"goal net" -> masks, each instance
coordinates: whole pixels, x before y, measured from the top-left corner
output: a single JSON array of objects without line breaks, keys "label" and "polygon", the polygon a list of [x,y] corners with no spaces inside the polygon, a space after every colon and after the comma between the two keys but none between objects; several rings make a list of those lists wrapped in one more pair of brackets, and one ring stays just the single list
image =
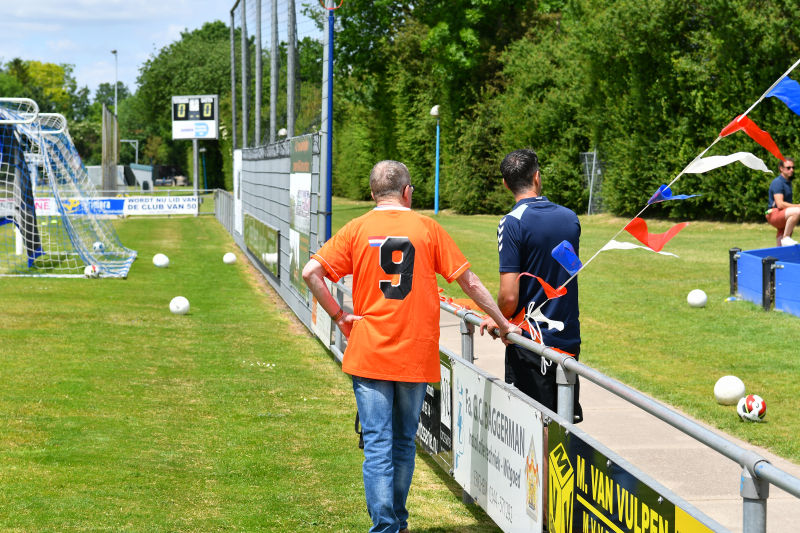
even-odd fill
[{"label": "goal net", "polygon": [[0,276],[35,276],[74,277],[83,276],[85,266],[96,265],[101,277],[126,277],[137,252],[122,245],[108,215],[103,215],[102,205],[69,135],[65,118],[60,114],[39,113],[35,101],[19,98],[0,98]]}]

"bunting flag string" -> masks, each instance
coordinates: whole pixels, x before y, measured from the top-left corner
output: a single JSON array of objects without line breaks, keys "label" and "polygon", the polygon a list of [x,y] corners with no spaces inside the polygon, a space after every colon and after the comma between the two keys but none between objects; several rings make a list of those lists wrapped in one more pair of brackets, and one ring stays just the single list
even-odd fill
[{"label": "bunting flag string", "polygon": [[685,168],[684,173],[689,174],[701,174],[709,171],[738,161],[744,165],[752,169],[770,173],[772,172],[761,159],[749,152],[739,152],[725,156],[712,156],[696,159]]},{"label": "bunting flag string", "polygon": [[578,272],[582,266],[582,264],[576,253],[572,244],[565,240],[564,240],[554,248],[551,252],[552,257],[558,261],[564,269],[572,275]]},{"label": "bunting flag string", "polygon": [[565,284],[558,288],[554,288],[543,279],[540,277],[527,272],[523,272],[518,275],[517,279],[519,280],[522,276],[526,276],[534,278],[539,281],[543,289],[548,300],[554,299],[562,296],[566,294],[567,290]]},{"label": "bunting flag string", "polygon": [[623,242],[612,239],[607,244],[602,247],[600,251],[620,250],[641,249],[647,250],[647,251],[667,256],[678,257],[676,254],[668,252],[660,251],[657,252],[647,247],[628,242]]},{"label": "bunting flag string", "polygon": [[[678,256],[671,253],[662,251],[664,245],[690,224],[685,222],[674,225],[667,232],[660,234],[649,233],[646,221],[640,217],[653,203],[692,198],[700,195],[674,195],[670,187],[684,174],[701,174],[727,165],[737,161],[752,169],[771,173],[762,159],[749,152],[739,152],[725,156],[704,156],[721,139],[741,130],[781,161],[785,160],[777,145],[769,133],[759,128],[747,115],[766,97],[776,97],[786,104],[794,113],[800,115],[800,84],[787,76],[800,64],[799,59],[780,76],[747,110],[724,127],[714,141],[706,148],[666,185],[661,185],[635,217],[621,229],[599,250],[585,263],[581,262],[571,245],[565,241],[556,246],[550,253],[571,276],[556,290],[548,285],[539,277],[526,273],[520,274],[535,277],[543,286],[548,299],[558,297],[566,293],[566,285],[591,263],[601,252],[615,249],[626,250],[637,248],[643,248],[662,255]],[[631,243],[616,241],[616,238],[625,230],[642,243],[644,247]],[[545,305],[546,301],[540,304],[538,309]]]},{"label": "bunting flag string", "polygon": [[767,93],[766,97],[776,97],[782,101],[796,114],[800,115],[800,84],[796,81],[788,77],[785,77]]},{"label": "bunting flag string", "polygon": [[660,202],[672,200],[680,200],[700,196],[696,194],[692,195],[673,195],[671,188],[666,185],[661,185],[658,190],[654,193],[648,201],[647,205]]},{"label": "bunting flag string", "polygon": [[750,119],[744,115],[740,115],[732,121],[720,132],[719,137],[725,137],[738,131],[742,130],[755,141],[774,155],[781,161],[785,159],[782,155],[776,144],[768,132],[762,130]]},{"label": "bunting flag string", "polygon": [[688,222],[679,223],[670,228],[667,232],[660,234],[649,233],[647,225],[643,218],[636,217],[623,228],[643,244],[654,251],[657,252],[661,251],[666,243],[670,240],[689,224]]}]

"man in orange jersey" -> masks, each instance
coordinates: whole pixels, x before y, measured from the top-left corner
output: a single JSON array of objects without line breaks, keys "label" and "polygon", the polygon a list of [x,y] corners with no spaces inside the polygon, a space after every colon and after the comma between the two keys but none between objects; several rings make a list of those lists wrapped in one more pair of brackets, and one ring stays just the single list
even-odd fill
[{"label": "man in orange jersey", "polygon": [[[372,533],[408,532],[406,501],[414,470],[415,438],[427,383],[439,381],[439,300],[436,273],[440,274],[449,282],[456,280],[467,295],[493,318],[503,336],[518,330],[505,319],[488,291],[470,269],[470,265],[451,238],[435,220],[411,211],[413,188],[407,166],[395,161],[380,161],[370,172],[370,188],[377,205],[372,211],[350,222],[313,255],[303,270],[303,277],[317,300],[349,340],[343,359],[343,371],[351,375],[364,438],[363,478],[369,514],[373,522]],[[323,278],[327,277],[335,282],[349,274],[353,275],[353,315],[344,311],[329,292]]]}]

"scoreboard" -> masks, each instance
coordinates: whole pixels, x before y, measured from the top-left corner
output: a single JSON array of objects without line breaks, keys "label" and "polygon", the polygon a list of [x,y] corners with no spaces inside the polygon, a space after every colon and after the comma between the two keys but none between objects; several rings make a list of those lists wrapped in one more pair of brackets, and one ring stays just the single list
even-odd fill
[{"label": "scoreboard", "polygon": [[218,139],[218,95],[193,95],[191,96],[172,96],[172,140],[183,139]]}]

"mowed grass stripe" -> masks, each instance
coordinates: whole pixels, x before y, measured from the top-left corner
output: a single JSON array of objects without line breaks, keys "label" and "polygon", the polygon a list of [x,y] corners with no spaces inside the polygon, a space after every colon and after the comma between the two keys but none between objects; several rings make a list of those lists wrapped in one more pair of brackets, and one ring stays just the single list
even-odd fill
[{"label": "mowed grass stripe", "polygon": [[[0,529],[7,531],[365,531],[369,526],[361,482],[361,454],[351,427],[355,409],[349,379],[242,259],[234,265],[223,265],[222,254],[236,249],[222,227],[212,218],[130,219],[117,223],[122,242],[140,252],[127,280],[43,279],[1,278],[0,341]],[[417,526],[430,531],[495,531],[494,526],[481,511],[463,506],[453,481],[440,477],[423,461],[410,504]],[[178,317],[168,312],[169,300],[179,294],[190,299],[190,314]],[[157,251],[170,256],[168,269],[157,269],[150,260]]]}]

